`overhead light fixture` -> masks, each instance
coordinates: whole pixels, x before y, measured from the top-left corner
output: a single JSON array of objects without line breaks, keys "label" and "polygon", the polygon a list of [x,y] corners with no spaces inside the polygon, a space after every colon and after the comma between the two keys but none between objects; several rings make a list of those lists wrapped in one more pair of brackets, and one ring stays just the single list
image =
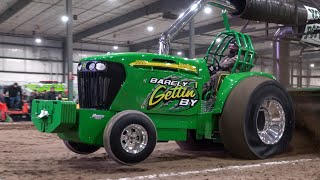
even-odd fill
[{"label": "overhead light fixture", "polygon": [[206,15],[207,14],[210,14],[212,11],[213,10],[209,7],[205,7],[204,11]]},{"label": "overhead light fixture", "polygon": [[61,17],[61,19],[63,22],[67,22],[69,20],[68,16],[64,15]]},{"label": "overhead light fixture", "polygon": [[313,68],[315,67],[315,64],[310,64],[310,67]]},{"label": "overhead light fixture", "polygon": [[114,50],[118,50],[119,47],[117,46],[113,46],[113,47]]},{"label": "overhead light fixture", "polygon": [[40,44],[42,41],[42,39],[40,38],[36,38],[35,41],[36,43]]},{"label": "overhead light fixture", "polygon": [[179,51],[178,50],[177,55],[181,56],[183,54],[181,53],[183,52]]},{"label": "overhead light fixture", "polygon": [[218,43],[222,42],[221,41],[221,38],[217,38],[216,41]]},{"label": "overhead light fixture", "polygon": [[152,26],[148,26],[147,29],[150,33],[151,32],[154,30],[154,27]]}]

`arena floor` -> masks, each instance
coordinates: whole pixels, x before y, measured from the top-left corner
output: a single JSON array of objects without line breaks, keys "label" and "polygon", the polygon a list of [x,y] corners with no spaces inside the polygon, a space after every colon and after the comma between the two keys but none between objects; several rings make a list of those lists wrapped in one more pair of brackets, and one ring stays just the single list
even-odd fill
[{"label": "arena floor", "polygon": [[313,179],[320,179],[320,173],[319,168],[320,160],[320,156],[309,137],[304,133],[297,130],[289,150],[284,154],[265,160],[244,160],[233,158],[222,149],[212,152],[182,152],[174,142],[164,143],[159,143],[151,156],[145,161],[137,165],[131,166],[125,166],[117,164],[108,157],[103,149],[93,154],[84,156],[75,154],[71,152],[67,149],[59,138],[52,134],[44,134],[39,132],[34,129],[31,123],[0,123],[0,180],[23,179],[118,179],[126,180],[137,179],[199,179],[203,180],[212,179]]}]

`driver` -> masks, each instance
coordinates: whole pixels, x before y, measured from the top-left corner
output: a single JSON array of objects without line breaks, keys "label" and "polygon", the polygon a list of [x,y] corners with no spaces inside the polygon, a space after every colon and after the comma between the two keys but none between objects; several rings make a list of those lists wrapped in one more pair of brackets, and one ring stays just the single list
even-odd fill
[{"label": "driver", "polygon": [[212,88],[213,89],[217,84],[217,77],[220,77],[220,75],[225,74],[229,74],[231,71],[237,59],[238,52],[239,48],[236,42],[231,42],[229,45],[229,54],[220,61],[218,65],[213,65],[209,66],[210,76],[211,74],[210,80],[204,85],[203,92],[203,96],[206,92],[207,94],[208,89]]}]

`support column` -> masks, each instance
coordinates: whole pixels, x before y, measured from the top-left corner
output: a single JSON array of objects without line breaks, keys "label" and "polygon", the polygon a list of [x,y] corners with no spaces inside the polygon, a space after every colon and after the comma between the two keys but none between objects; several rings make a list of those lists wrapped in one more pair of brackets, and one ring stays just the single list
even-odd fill
[{"label": "support column", "polygon": [[66,83],[66,67],[67,69],[66,64],[67,60],[66,53],[66,43],[67,42],[63,41],[62,46],[62,55],[63,59],[62,64],[62,75],[63,73],[62,79],[62,83]]},{"label": "support column", "polygon": [[274,51],[273,49],[274,62],[273,66],[274,74],[276,77],[279,83],[285,87],[289,87],[290,86],[289,79],[289,64],[290,52],[290,48],[289,43],[286,43],[280,39],[275,41],[274,40],[273,47]]},{"label": "support column", "polygon": [[294,87],[294,69],[295,65],[294,62],[291,61],[290,66],[290,83],[291,87]]},{"label": "support column", "polygon": [[191,59],[195,58],[195,26],[194,19],[192,19],[189,24],[189,33],[190,31],[189,38],[189,58]]},{"label": "support column", "polygon": [[72,0],[66,0],[66,7],[67,17],[69,18],[67,22],[67,26],[66,45],[66,56],[68,64],[68,100],[71,101],[73,100],[73,32],[72,27],[73,22],[72,9]]},{"label": "support column", "polygon": [[311,84],[312,70],[313,69],[309,66],[307,66],[306,73],[306,87],[309,88],[310,88]]}]

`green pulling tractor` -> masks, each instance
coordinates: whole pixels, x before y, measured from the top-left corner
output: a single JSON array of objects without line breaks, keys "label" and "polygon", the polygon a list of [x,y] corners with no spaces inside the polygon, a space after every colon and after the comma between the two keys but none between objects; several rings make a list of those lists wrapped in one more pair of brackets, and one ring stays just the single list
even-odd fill
[{"label": "green pulling tractor", "polygon": [[[161,36],[159,54],[137,53],[113,53],[81,59],[78,68],[78,91],[80,109],[76,108],[76,103],[69,101],[56,101],[34,100],[32,107],[32,120],[35,126],[39,131],[47,133],[56,133],[70,150],[79,154],[90,154],[104,147],[110,157],[119,163],[129,165],[138,163],[146,159],[153,151],[157,142],[175,141],[183,149],[203,149],[223,145],[231,154],[241,158],[254,159],[263,159],[284,151],[288,146],[292,137],[295,122],[292,101],[286,90],[278,83],[272,75],[261,72],[250,72],[254,65],[256,55],[249,36],[230,29],[224,12],[226,31],[219,34],[213,41],[206,54],[205,58],[191,59],[167,55],[169,43],[166,38],[177,32],[208,2],[204,0],[198,0],[174,23],[175,30],[170,29]],[[236,42],[239,47],[236,63],[230,72],[221,74],[215,86],[203,92],[204,86],[210,79],[208,64],[217,65],[224,57],[231,42]],[[232,8],[230,4],[226,5],[217,2],[219,7]]]}]

